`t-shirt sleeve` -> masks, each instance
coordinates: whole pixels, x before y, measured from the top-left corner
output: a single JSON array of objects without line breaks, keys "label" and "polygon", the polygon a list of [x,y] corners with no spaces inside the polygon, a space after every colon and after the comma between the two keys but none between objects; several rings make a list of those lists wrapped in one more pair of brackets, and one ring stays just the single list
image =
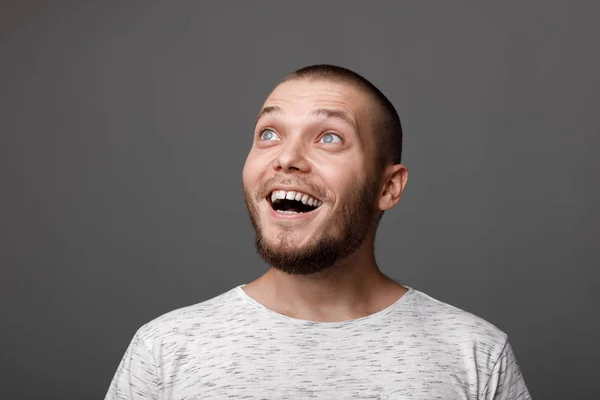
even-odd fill
[{"label": "t-shirt sleeve", "polygon": [[128,347],[117,369],[104,400],[138,400],[157,399],[158,376],[154,356],[138,334],[137,332]]},{"label": "t-shirt sleeve", "polygon": [[515,356],[510,344],[506,341],[504,347],[497,360],[486,385],[480,397],[481,400],[532,400],[526,385]]}]

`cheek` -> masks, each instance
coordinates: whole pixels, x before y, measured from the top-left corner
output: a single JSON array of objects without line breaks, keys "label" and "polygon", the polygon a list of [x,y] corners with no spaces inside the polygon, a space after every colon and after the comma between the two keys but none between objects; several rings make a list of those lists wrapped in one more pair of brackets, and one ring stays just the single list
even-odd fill
[{"label": "cheek", "polygon": [[247,157],[242,173],[242,180],[245,187],[252,187],[258,179],[260,172],[260,168],[258,164],[258,159],[252,153]]},{"label": "cheek", "polygon": [[324,179],[327,183],[328,189],[334,193],[338,200],[343,199],[347,193],[358,187],[365,181],[366,177],[364,168],[361,168],[359,164],[354,164],[349,162],[345,162],[334,166],[329,164],[329,168],[323,168],[321,172]]},{"label": "cheek", "polygon": [[244,166],[242,173],[242,182],[244,187],[248,187],[250,184],[251,179],[251,175],[247,162]]}]

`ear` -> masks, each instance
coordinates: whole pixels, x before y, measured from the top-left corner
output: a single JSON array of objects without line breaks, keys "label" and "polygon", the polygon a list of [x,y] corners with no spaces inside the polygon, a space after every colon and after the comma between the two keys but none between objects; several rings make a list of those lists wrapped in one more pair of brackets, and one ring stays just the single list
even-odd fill
[{"label": "ear", "polygon": [[401,164],[396,164],[387,167],[384,172],[384,186],[379,201],[378,206],[380,210],[385,211],[394,207],[399,201],[406,185],[408,176],[407,168]]}]

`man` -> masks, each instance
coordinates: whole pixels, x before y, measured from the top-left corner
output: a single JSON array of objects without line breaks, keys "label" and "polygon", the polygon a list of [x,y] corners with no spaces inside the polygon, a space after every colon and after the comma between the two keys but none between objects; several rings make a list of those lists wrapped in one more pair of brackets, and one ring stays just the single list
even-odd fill
[{"label": "man", "polygon": [[165,314],[138,329],[112,381],[106,399],[204,399],[237,398],[260,399],[530,399],[529,394],[505,334],[482,319],[434,299],[410,287],[403,287],[379,271],[374,256],[375,232],[383,212],[397,205],[407,181],[407,169],[401,164],[402,132],[399,117],[389,100],[367,80],[348,69],[327,65],[305,67],[287,77],[268,97],[256,121],[253,143],[242,174],[245,200],[256,235],[256,250],[271,268],[261,277],[209,300]]}]

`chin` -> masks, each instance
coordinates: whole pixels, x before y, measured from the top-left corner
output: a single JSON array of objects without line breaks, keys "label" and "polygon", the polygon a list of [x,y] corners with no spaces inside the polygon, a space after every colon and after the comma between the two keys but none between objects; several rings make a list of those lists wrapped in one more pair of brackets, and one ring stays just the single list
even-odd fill
[{"label": "chin", "polygon": [[291,251],[300,251],[304,248],[308,247],[314,241],[309,238],[304,238],[299,235],[295,232],[280,231],[279,233],[272,232],[269,234],[263,236],[263,241],[268,245],[275,249],[288,252]]}]

